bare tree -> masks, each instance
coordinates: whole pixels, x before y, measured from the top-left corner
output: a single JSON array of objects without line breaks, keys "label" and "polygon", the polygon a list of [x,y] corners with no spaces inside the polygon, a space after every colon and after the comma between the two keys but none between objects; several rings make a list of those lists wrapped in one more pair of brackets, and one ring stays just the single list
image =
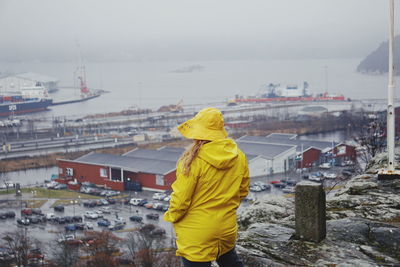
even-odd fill
[{"label": "bare tree", "polygon": [[78,261],[79,259],[79,246],[67,242],[63,242],[62,240],[62,236],[60,234],[57,239],[52,242],[51,246],[52,256],[52,260],[55,264],[56,266],[65,267],[71,267],[75,265]]},{"label": "bare tree", "polygon": [[361,148],[358,152],[358,156],[359,160],[366,164],[368,164],[373,157],[380,153],[384,151],[386,147],[386,135],[385,128],[386,130],[385,122],[381,120],[375,120],[370,122],[367,126],[363,127],[361,131],[356,138],[353,138]]},{"label": "bare tree", "polygon": [[175,249],[167,249],[165,242],[165,232],[161,229],[155,227],[154,225],[148,224],[141,228],[140,230],[129,233],[126,242],[133,264],[133,266],[149,267],[164,266],[170,266],[175,267],[181,266],[181,262],[179,258],[175,256]]},{"label": "bare tree", "polygon": [[84,247],[83,250],[87,255],[88,260],[87,262],[87,266],[105,267],[109,267],[118,266],[116,258],[120,253],[119,246],[121,239],[117,237],[112,233],[108,231],[96,232],[98,231],[87,231],[84,238],[89,246]]},{"label": "bare tree", "polygon": [[33,243],[32,241],[28,236],[26,231],[17,230],[13,232],[8,232],[4,234],[2,239],[5,241],[5,247],[14,254],[15,258],[15,264],[18,266],[27,266],[28,264],[28,259],[29,251],[32,247],[33,249]]}]

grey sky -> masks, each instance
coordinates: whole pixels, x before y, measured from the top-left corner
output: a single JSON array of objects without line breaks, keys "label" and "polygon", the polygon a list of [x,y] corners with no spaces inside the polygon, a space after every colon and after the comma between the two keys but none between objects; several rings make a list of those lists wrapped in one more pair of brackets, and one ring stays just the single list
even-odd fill
[{"label": "grey sky", "polygon": [[[113,59],[194,59],[289,58],[326,58],[363,57],[388,37],[388,0],[382,0],[201,0],[28,0],[0,0],[0,59],[67,59],[76,53],[76,42],[79,41],[83,52],[89,57],[108,60]],[[396,15],[398,14],[400,2],[396,1]]]}]

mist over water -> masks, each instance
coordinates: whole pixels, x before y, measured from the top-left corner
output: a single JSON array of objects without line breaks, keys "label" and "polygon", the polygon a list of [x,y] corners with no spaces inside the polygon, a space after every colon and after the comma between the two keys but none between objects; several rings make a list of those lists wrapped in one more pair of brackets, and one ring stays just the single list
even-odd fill
[{"label": "mist over water", "polygon": [[[333,94],[342,94],[346,97],[354,99],[377,98],[386,98],[387,75],[372,76],[356,73],[355,68],[361,59],[315,59],[305,60],[243,60],[197,61],[156,61],[134,62],[86,62],[87,83],[89,88],[100,89],[110,91],[100,97],[86,102],[50,107],[50,111],[37,114],[31,116],[79,116],[96,113],[113,112],[135,107],[157,109],[162,105],[175,104],[183,99],[184,104],[204,104],[233,99],[236,94],[247,96],[256,94],[267,84],[271,83],[292,84],[302,85],[304,80],[309,83],[309,93],[314,94],[326,92]],[[61,87],[70,87],[74,86],[73,73],[77,66],[75,62],[32,62],[12,63],[0,62],[0,70],[18,72],[30,71],[59,78]],[[59,92],[51,95],[55,99],[61,99],[79,97],[79,91],[61,88]],[[191,70],[190,66],[202,66],[202,68]],[[188,69],[188,72],[173,72]]]}]

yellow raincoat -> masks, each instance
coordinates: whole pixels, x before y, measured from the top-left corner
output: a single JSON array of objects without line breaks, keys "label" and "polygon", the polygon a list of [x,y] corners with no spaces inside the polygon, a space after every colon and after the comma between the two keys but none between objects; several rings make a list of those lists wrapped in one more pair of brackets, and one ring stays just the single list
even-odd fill
[{"label": "yellow raincoat", "polygon": [[191,261],[204,262],[212,261],[234,248],[237,235],[237,222],[236,211],[242,199],[247,196],[249,188],[249,176],[247,160],[243,152],[239,150],[236,143],[230,139],[220,139],[204,144],[201,148],[197,156],[192,162],[188,177],[183,174],[181,163],[178,163],[176,180],[172,186],[173,191],[169,209],[164,216],[165,220],[173,223],[177,238],[177,255],[182,256]]}]

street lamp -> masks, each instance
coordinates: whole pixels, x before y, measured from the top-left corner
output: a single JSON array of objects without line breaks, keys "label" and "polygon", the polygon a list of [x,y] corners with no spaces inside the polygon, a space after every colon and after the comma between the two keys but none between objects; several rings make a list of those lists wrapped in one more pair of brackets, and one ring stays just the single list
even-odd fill
[{"label": "street lamp", "polygon": [[76,200],[71,200],[72,201],[70,201],[72,205],[73,203],[73,216],[75,216],[75,204],[79,202]]}]

